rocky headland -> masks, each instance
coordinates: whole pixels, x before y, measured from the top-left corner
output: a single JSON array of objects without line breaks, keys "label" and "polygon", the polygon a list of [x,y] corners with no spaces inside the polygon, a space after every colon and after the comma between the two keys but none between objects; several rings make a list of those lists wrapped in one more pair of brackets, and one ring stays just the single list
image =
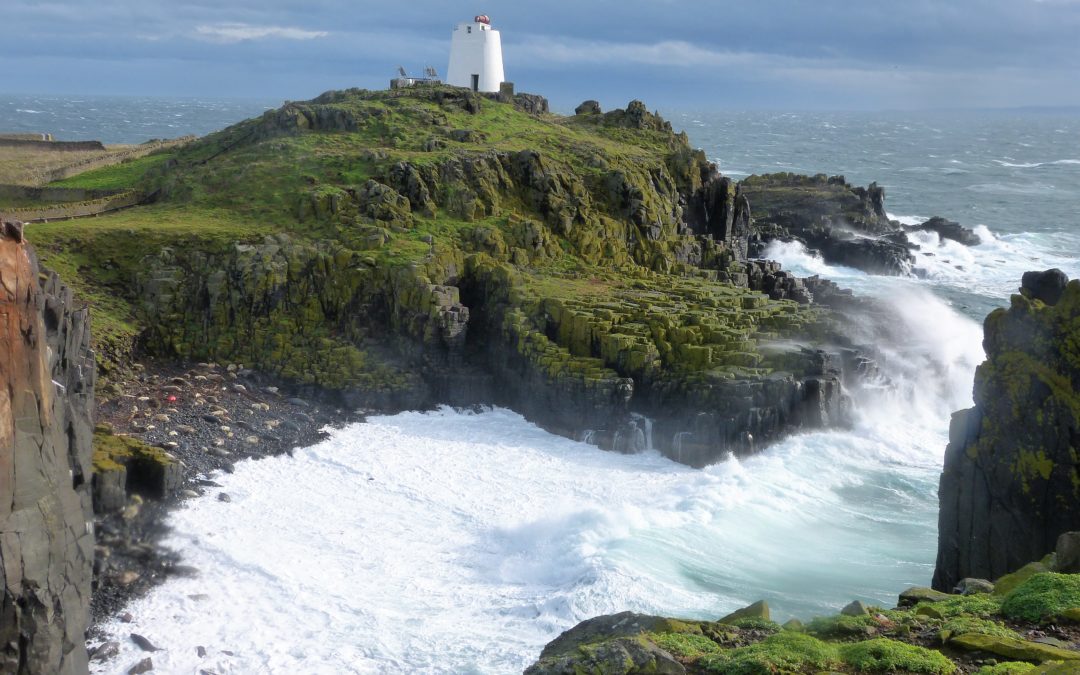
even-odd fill
[{"label": "rocky headland", "polygon": [[[161,545],[163,515],[172,502],[219,489],[206,475],[245,458],[271,455],[317,440],[320,428],[362,412],[484,403],[509,406],[550,431],[625,453],[651,448],[694,467],[758,450],[789,433],[849,424],[852,397],[866,381],[881,386],[877,341],[902,339],[887,309],[817,278],[801,279],[758,257],[771,240],[799,241],[834,262],[886,274],[909,273],[912,247],[903,226],[887,219],[881,187],[855,188],[841,177],[773,175],[732,181],[640,101],[610,112],[585,104],[571,117],[551,116],[540,98],[490,99],[457,89],[433,87],[389,92],[344,91],[296,102],[198,140],[141,158],[139,166],[104,167],[70,180],[72,189],[132,190],[145,204],[89,221],[32,224],[27,232],[48,267],[60,273],[74,291],[61,291],[55,275],[40,284],[41,298],[59,297],[59,310],[39,316],[57,346],[45,352],[59,396],[43,380],[32,398],[66,408],[67,444],[73,496],[61,481],[27,487],[26,498],[78,500],[84,535],[66,537],[51,562],[74,556],[79,569],[31,586],[12,582],[9,548],[1,556],[14,609],[28,587],[65,595],[44,624],[21,619],[4,644],[18,665],[31,644],[77,673],[87,659],[80,642],[90,604],[86,589],[93,572],[94,616],[116,615],[126,600],[172,574],[198,574]],[[657,672],[694,671],[702,654],[787,640],[760,610],[738,625],[648,619],[648,634],[681,636],[645,644]],[[930,648],[929,629],[915,609],[893,616],[870,608],[853,619],[860,635],[901,639],[913,629],[912,648]],[[821,653],[815,669],[850,669],[897,648],[891,642],[858,657],[806,642]],[[970,245],[974,234],[940,218],[923,226]],[[99,375],[96,431],[90,423],[94,358]],[[90,339],[77,306],[89,305],[96,327]],[[10,245],[33,261],[13,224]],[[43,662],[25,661],[22,672],[51,672]],[[934,668],[949,672],[937,656],[916,652]],[[543,657],[549,665],[573,652],[562,648]],[[93,657],[107,659],[116,647],[100,644]],[[75,510],[69,507],[62,522],[75,533]],[[687,634],[695,651],[676,653]],[[644,646],[639,633],[617,635]],[[19,564],[40,577],[54,572]]]}]

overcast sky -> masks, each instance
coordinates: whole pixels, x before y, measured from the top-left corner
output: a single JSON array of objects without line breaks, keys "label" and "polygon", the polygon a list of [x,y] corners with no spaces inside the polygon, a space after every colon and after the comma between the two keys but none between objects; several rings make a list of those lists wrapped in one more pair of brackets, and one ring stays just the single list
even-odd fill
[{"label": "overcast sky", "polygon": [[475,3],[441,0],[368,1],[359,0],[0,0],[0,93],[157,95],[306,99],[325,90],[351,87],[384,88],[399,64],[418,74],[428,64],[445,73],[452,24],[487,12],[502,35],[507,76],[522,91],[542,92],[563,110],[586,98],[597,98],[609,106],[640,97],[653,107],[720,106],[728,108],[845,109],[1047,106],[1080,105],[1080,0],[739,0],[589,0],[538,2],[491,0]]}]

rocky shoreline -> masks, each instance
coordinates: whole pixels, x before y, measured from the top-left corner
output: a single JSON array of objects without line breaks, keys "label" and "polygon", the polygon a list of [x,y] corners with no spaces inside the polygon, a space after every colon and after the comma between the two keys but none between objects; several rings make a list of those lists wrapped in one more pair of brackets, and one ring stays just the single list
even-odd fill
[{"label": "rocky shoreline", "polygon": [[[116,653],[116,646],[102,641],[96,627],[113,616],[127,622],[134,618],[124,610],[128,603],[175,575],[198,575],[199,571],[184,564],[183,554],[162,544],[168,533],[168,512],[181,506],[185,500],[214,493],[220,501],[229,501],[229,497],[212,478],[216,472],[231,473],[236,462],[277,456],[313,444],[325,437],[325,428],[362,420],[356,412],[347,412],[326,399],[296,397],[282,382],[235,364],[184,364],[147,358],[135,366],[136,376],[117,384],[121,394],[99,402],[96,415],[97,462],[102,462],[101,449],[112,439],[130,439],[164,451],[172,461],[158,482],[129,483],[122,503],[115,499],[97,512],[93,594],[91,605],[91,659],[104,660]],[[109,501],[101,472],[95,486],[96,506]]]}]

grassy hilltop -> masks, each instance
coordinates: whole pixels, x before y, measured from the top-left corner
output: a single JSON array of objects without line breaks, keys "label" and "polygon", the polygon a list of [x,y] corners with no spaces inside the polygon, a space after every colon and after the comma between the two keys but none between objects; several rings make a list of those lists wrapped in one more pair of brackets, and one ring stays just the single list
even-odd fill
[{"label": "grassy hilltop", "polygon": [[773,381],[821,374],[821,359],[790,345],[791,340],[813,341],[834,333],[828,310],[751,290],[750,276],[777,273],[777,268],[750,269],[744,261],[749,210],[730,181],[720,178],[701,152],[637,101],[624,110],[565,117],[527,112],[514,105],[448,87],[384,92],[334,91],[308,102],[292,103],[181,147],[69,179],[65,185],[101,189],[135,188],[149,197],[147,205],[91,219],[35,224],[28,230],[46,265],[58,271],[94,309],[96,336],[104,375],[125,363],[136,339],[155,354],[245,363],[295,381],[338,390],[364,390],[369,401],[411,402],[440,395],[437,370],[486,358],[493,339],[506,349],[523,381],[552,385],[598,411],[636,387],[655,406],[693,391],[706,405],[784,388]]}]

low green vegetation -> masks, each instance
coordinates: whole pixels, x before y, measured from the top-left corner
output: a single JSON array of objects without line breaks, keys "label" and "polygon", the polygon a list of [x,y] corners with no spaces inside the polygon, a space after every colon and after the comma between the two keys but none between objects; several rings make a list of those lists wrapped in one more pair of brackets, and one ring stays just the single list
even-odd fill
[{"label": "low green vegetation", "polygon": [[815,672],[834,669],[840,664],[841,659],[836,647],[809,635],[785,631],[769,637],[756,644],[731,650],[723,654],[706,656],[701,659],[700,667],[703,671],[728,675],[769,675],[782,672]]},{"label": "low green vegetation", "polygon": [[1035,665],[1024,662],[1007,662],[988,666],[984,666],[977,671],[977,675],[1023,675],[1030,672],[1035,669]]},{"label": "low green vegetation", "polygon": [[50,183],[50,187],[67,187],[100,190],[121,190],[138,185],[148,171],[156,167],[160,167],[172,156],[172,152],[157,152],[139,158],[131,159],[115,165],[96,169],[61,180]]},{"label": "low green vegetation", "polygon": [[1033,575],[1012,591],[1005,599],[1001,609],[1002,614],[1012,619],[1034,622],[1053,620],[1068,610],[1080,608],[1080,575],[1052,573],[1048,572]]},{"label": "low green vegetation", "polygon": [[839,651],[843,661],[857,672],[896,673],[923,673],[935,675],[944,675],[956,671],[956,666],[947,657],[936,651],[886,638],[877,638],[869,640],[841,645]]}]

